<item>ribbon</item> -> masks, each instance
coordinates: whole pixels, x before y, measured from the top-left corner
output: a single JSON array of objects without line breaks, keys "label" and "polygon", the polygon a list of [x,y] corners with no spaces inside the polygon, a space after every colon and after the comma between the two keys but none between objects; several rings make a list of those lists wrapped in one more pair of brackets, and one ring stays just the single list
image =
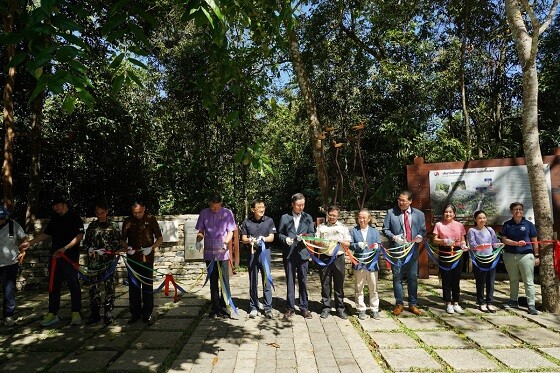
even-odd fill
[{"label": "ribbon", "polygon": [[[57,258],[53,256],[51,260],[51,269],[49,279],[49,283],[48,292],[51,293],[54,289],[54,279],[57,263],[58,256]],[[74,262],[68,257],[63,253],[59,253],[59,257],[71,264],[76,270],[79,268],[79,264]]]},{"label": "ribbon", "polygon": [[[441,250],[437,250],[438,254],[435,254],[435,250],[428,244],[427,240],[423,240],[427,248],[427,252],[430,259],[437,264],[439,268],[445,271],[449,271],[455,268],[458,264],[461,257],[462,257],[463,251],[461,248],[457,251],[452,251],[449,256],[444,256],[445,260],[440,260],[442,259],[439,253]],[[440,265],[440,261],[446,263],[453,263],[450,267]]]},{"label": "ribbon", "polygon": [[[217,265],[218,268],[219,278],[222,288],[222,290],[225,294],[228,303],[228,307],[232,309],[234,313],[238,316],[238,312],[233,302],[233,300],[230,293],[229,284],[226,284],[225,280],[224,280],[222,271],[221,266],[222,265]],[[215,258],[215,261],[217,261],[217,258]]]},{"label": "ribbon", "polygon": [[[385,259],[392,265],[399,267],[406,265],[410,260],[413,256],[415,243],[411,242],[396,247],[387,249],[382,245],[380,245],[383,251]],[[399,260],[405,257],[404,261]]]},{"label": "ribbon", "polygon": [[379,255],[381,251],[378,245],[378,248],[374,249],[373,248],[375,244],[371,244],[367,249],[372,250],[367,252],[357,253],[358,257],[354,256],[357,254],[352,253],[349,249],[344,247],[346,253],[353,264],[357,267],[361,265],[365,267],[369,271],[374,271],[377,264],[378,266]]},{"label": "ribbon", "polygon": [[[326,267],[332,264],[337,257],[337,254],[340,248],[340,242],[320,238],[306,235],[301,235],[303,241],[310,255],[314,262],[318,264],[319,266]],[[329,262],[326,262],[323,261],[317,257],[325,252],[331,253]],[[322,242],[329,243],[330,247],[326,249],[322,246],[315,245],[310,243],[311,240],[316,241]],[[318,249],[320,249],[316,251],[311,247]]]},{"label": "ribbon", "polygon": [[261,254],[259,258],[265,273],[267,281],[275,291],[275,288],[271,271],[269,264],[271,260],[270,255],[270,251],[266,249],[266,245],[262,240],[261,243]]}]

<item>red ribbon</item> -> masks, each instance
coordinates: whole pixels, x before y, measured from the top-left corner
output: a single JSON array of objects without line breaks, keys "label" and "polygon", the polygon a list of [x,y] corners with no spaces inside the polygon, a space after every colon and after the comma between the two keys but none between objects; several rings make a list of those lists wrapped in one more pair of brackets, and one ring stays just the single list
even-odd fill
[{"label": "red ribbon", "polygon": [[[56,269],[57,261],[58,258],[53,256],[51,260],[51,268],[49,282],[48,293],[52,293],[54,286],[54,277]],[[78,269],[80,265],[79,264],[74,262],[62,252],[59,257],[65,260],[73,266],[76,270]]]}]

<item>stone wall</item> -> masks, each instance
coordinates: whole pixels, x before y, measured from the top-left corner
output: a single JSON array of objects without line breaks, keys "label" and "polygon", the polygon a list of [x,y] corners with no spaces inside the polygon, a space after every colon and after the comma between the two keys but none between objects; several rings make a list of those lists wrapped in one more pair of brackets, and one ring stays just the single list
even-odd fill
[{"label": "stone wall", "polygon": [[[187,286],[191,283],[205,271],[205,264],[201,259],[201,255],[187,242],[194,241],[196,233],[192,224],[193,215],[167,215],[163,216],[156,216],[164,235],[164,242],[161,247],[156,253],[154,268],[163,273],[173,273],[175,279],[182,287]],[[18,275],[17,289],[32,288],[48,288],[48,267],[50,263],[50,239],[43,242],[28,249],[26,257]],[[126,278],[126,269],[121,260],[117,272],[120,283]],[[34,227],[35,235],[40,233],[48,220],[37,220]],[[122,223],[125,217],[110,217],[115,222]],[[163,275],[156,274],[155,284],[162,280]],[[83,218],[86,227],[94,218]],[[81,255],[80,263],[84,264],[85,253]],[[186,234],[190,237],[185,237],[185,225],[189,226]]]}]

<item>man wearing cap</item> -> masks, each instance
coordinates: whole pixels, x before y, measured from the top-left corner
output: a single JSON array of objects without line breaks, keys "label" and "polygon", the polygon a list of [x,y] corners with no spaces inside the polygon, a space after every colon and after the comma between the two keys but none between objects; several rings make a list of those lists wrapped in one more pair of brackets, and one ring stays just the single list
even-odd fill
[{"label": "man wearing cap", "polygon": [[[223,292],[229,290],[229,264],[230,254],[227,246],[233,237],[233,233],[237,228],[232,210],[222,207],[222,197],[218,194],[212,194],[208,200],[209,207],[202,210],[199,215],[195,228],[198,232],[196,239],[196,247],[200,250],[204,241],[204,259],[211,272],[210,278],[211,310],[209,314],[209,318],[215,318],[219,316],[226,317],[231,316],[226,307]],[[220,296],[219,287],[219,275],[218,264],[223,278],[223,283],[226,289],[222,289],[222,293]],[[214,268],[209,267],[214,260]]]},{"label": "man wearing cap", "polygon": [[18,249],[18,242],[23,240],[24,244],[27,241],[25,233],[21,226],[16,222],[8,218],[10,214],[4,206],[0,206],[0,277],[2,284],[4,297],[3,302],[3,310],[4,324],[9,327],[15,325],[16,321],[14,317],[16,280],[18,269],[18,260],[21,255]]},{"label": "man wearing cap", "polygon": [[76,211],[69,210],[66,198],[62,194],[54,197],[51,203],[52,208],[55,213],[41,234],[20,247],[24,250],[29,246],[43,241],[50,237],[52,239],[51,252],[53,258],[51,272],[52,288],[49,297],[48,313],[41,322],[40,326],[49,326],[59,322],[58,312],[60,308],[61,289],[63,278],[70,289],[72,318],[70,325],[81,325],[81,290],[77,272],[74,266],[79,260],[79,245],[84,235],[84,229],[82,220]]},{"label": "man wearing cap", "polygon": [[153,292],[153,269],[155,252],[163,242],[163,238],[161,230],[154,216],[145,213],[145,204],[138,200],[132,203],[132,216],[127,217],[123,222],[122,231],[122,239],[121,246],[127,247],[129,272],[129,304],[131,316],[127,323],[134,323],[141,319],[146,323],[150,325],[154,321],[151,315],[154,307]]}]

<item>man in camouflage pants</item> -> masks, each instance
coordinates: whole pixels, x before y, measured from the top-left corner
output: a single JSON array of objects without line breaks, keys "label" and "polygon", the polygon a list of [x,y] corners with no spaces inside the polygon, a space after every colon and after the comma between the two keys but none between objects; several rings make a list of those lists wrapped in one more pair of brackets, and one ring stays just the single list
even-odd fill
[{"label": "man in camouflage pants", "polygon": [[[105,289],[104,316],[104,321],[105,325],[109,325],[113,322],[112,311],[114,307],[115,291],[115,278],[114,273],[107,277],[108,273],[105,269],[109,269],[111,263],[115,257],[113,253],[119,250],[120,231],[118,225],[114,222],[108,219],[108,209],[105,203],[101,202],[96,205],[95,210],[96,220],[89,224],[84,242],[84,246],[88,250],[87,265],[89,270],[93,272],[102,271],[91,279],[92,283],[90,286],[90,301],[91,315],[85,325],[93,325],[101,321],[101,285],[103,282]],[[110,250],[111,254],[105,252]]]}]

